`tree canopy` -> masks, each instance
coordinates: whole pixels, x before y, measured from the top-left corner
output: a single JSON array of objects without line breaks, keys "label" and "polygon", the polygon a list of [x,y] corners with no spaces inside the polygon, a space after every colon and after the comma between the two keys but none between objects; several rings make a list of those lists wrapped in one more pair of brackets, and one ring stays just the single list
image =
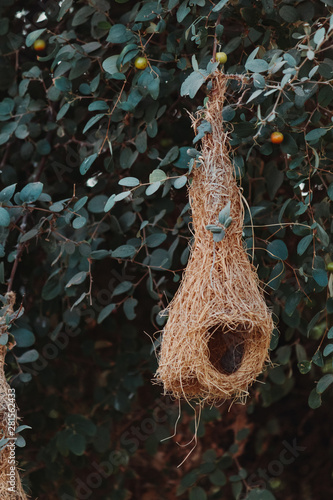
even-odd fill
[{"label": "tree canopy", "polygon": [[[162,0],[158,1],[94,0],[47,2],[0,0],[0,143],[1,147],[0,236],[0,277],[3,295],[12,289],[17,295],[16,312],[8,319],[10,330],[0,337],[0,344],[7,347],[6,374],[16,392],[23,422],[33,429],[20,428],[18,457],[27,493],[40,500],[89,498],[111,500],[177,498],[181,500],[318,498],[318,483],[328,496],[331,471],[325,449],[330,435],[328,412],[333,384],[333,291],[332,200],[333,0]],[[204,108],[214,72],[220,70],[243,78],[230,78],[223,117],[229,136],[236,176],[246,199],[243,240],[258,273],[276,324],[271,343],[271,365],[252,388],[247,404],[202,409],[196,448],[180,468],[176,468],[192,448],[176,446],[191,439],[196,425],[192,409],[184,404],[174,438],[160,442],[173,433],[179,407],[152,384],[160,332],[168,317],[162,314],[178,288],[193,239],[187,191],[202,137],[211,131],[203,119],[195,136],[189,115]],[[282,142],[273,144],[271,133],[282,132]],[[215,60],[220,51],[227,55],[224,63]]]}]

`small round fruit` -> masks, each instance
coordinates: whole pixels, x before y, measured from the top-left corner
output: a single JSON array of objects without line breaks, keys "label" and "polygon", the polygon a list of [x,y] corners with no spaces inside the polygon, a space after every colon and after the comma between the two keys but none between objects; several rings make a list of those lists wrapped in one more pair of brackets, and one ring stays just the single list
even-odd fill
[{"label": "small round fruit", "polygon": [[224,52],[217,52],[216,55],[216,61],[223,64],[226,63],[227,59],[227,54]]},{"label": "small round fruit", "polygon": [[34,50],[39,52],[44,50],[46,46],[46,45],[45,41],[41,39],[38,39],[34,42],[33,46]]},{"label": "small round fruit", "polygon": [[329,262],[326,267],[328,269],[326,270],[333,273],[333,262]]},{"label": "small round fruit", "polygon": [[279,144],[283,142],[284,138],[283,134],[280,132],[273,132],[271,135],[271,142],[274,144]]},{"label": "small round fruit", "polygon": [[148,62],[146,58],[144,57],[137,57],[134,63],[136,68],[142,70],[146,69],[148,65]]}]

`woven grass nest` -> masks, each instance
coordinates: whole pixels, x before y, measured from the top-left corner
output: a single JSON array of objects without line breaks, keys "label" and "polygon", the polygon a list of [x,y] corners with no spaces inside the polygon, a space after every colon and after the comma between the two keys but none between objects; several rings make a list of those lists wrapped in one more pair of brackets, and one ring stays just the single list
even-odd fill
[{"label": "woven grass nest", "polygon": [[[15,463],[13,466],[13,455],[9,446],[5,446],[0,452],[0,500],[27,500],[27,497],[23,489],[18,471]],[[0,345],[0,439],[5,438],[10,438],[8,430],[9,415],[12,415],[12,403],[8,396],[10,388],[6,380],[4,370],[6,347]],[[13,314],[13,308],[15,304],[15,294],[9,291],[6,296],[7,305],[1,309],[0,328],[0,336],[7,332],[8,327],[6,323],[6,316]],[[9,482],[13,476],[16,479],[12,482]],[[17,427],[17,419],[14,426]],[[8,443],[13,443],[13,440]]]},{"label": "woven grass nest", "polygon": [[[214,77],[208,102],[199,119],[194,121],[194,129],[202,117],[210,123],[212,132],[203,137],[201,154],[193,172],[193,181],[188,193],[192,210],[193,228],[195,237],[189,261],[180,286],[168,309],[168,317],[158,355],[159,365],[156,375],[156,381],[163,384],[165,392],[177,398],[195,399],[212,404],[224,399],[241,399],[248,394],[248,388],[262,371],[269,358],[268,352],[273,326],[272,316],[264,300],[256,271],[243,248],[242,233],[244,213],[241,193],[234,176],[234,168],[229,155],[230,150],[227,133],[223,129],[222,112],[227,82],[227,77],[219,72]],[[212,232],[205,226],[217,224],[219,212],[230,203],[231,221],[222,241],[214,243]]]}]

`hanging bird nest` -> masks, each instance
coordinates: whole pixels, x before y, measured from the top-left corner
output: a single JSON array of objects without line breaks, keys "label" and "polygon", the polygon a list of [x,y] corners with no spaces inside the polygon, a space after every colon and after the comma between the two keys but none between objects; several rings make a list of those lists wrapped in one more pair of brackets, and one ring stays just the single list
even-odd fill
[{"label": "hanging bird nest", "polygon": [[[238,399],[248,395],[248,388],[262,371],[265,364],[269,360],[268,351],[273,325],[271,313],[265,303],[257,274],[243,247],[242,234],[244,214],[240,190],[235,179],[233,164],[229,156],[230,150],[227,133],[223,129],[222,112],[227,82],[226,75],[219,73],[213,79],[213,86],[206,108],[194,123],[194,130],[202,118],[211,124],[211,133],[206,134],[202,140],[202,149],[198,164],[193,172],[193,181],[189,191],[195,239],[190,258],[180,287],[168,309],[168,318],[164,331],[159,356],[159,365],[156,375],[157,382],[163,383],[165,392],[177,398],[198,399],[203,402],[215,403],[220,400],[230,398]],[[221,242],[213,234],[219,227],[219,213],[223,210],[232,217],[222,227],[225,233]]]},{"label": "hanging bird nest", "polygon": [[[6,350],[6,346],[0,346],[0,439],[9,439],[6,445],[0,450],[0,496],[1,500],[27,500],[27,497],[23,490],[19,474],[16,467],[15,452],[15,441],[12,435],[13,431],[17,426],[17,419],[16,415],[17,409],[15,403],[15,398],[12,397],[12,393],[6,379],[4,370]],[[8,332],[8,324],[7,319],[14,314],[15,296],[14,292],[10,292],[3,298],[6,305],[1,309],[0,326],[0,337]]]}]

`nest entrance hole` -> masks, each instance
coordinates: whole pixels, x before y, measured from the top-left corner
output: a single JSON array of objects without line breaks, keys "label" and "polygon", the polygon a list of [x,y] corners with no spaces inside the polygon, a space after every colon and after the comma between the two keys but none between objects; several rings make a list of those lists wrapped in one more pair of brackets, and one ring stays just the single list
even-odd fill
[{"label": "nest entrance hole", "polygon": [[215,369],[224,375],[230,375],[238,371],[242,363],[245,352],[245,340],[249,332],[244,330],[241,325],[233,330],[229,330],[221,325],[217,327],[211,327],[208,331],[209,338],[208,343],[209,355],[209,359]]}]

